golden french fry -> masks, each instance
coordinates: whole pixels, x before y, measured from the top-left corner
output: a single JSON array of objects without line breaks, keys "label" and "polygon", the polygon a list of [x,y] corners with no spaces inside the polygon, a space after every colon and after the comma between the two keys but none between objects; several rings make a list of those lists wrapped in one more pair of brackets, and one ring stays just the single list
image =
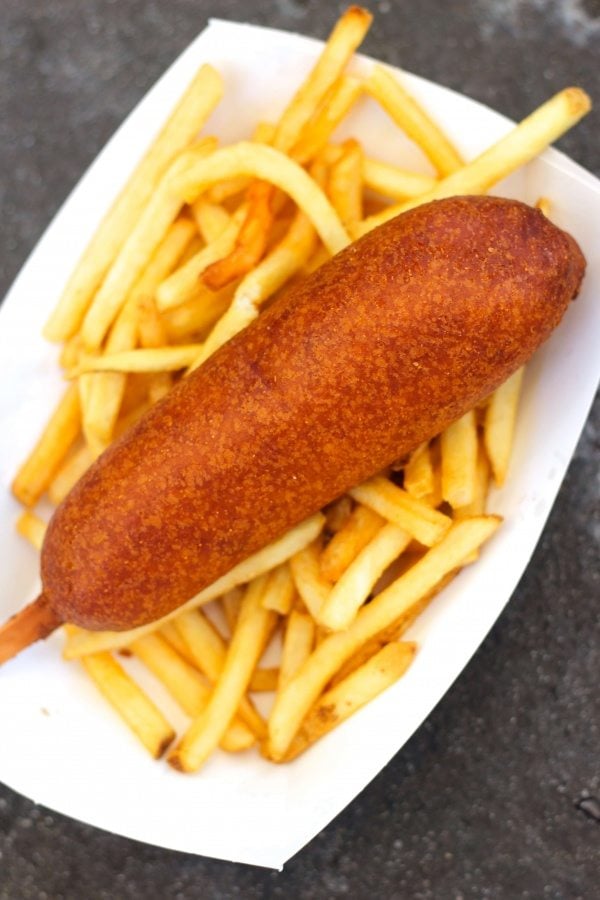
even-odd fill
[{"label": "golden french fry", "polygon": [[16,529],[19,534],[30,542],[35,549],[41,550],[42,545],[47,527],[47,523],[40,517],[29,510],[25,510],[18,518],[16,522]]},{"label": "golden french fry", "polygon": [[478,450],[475,483],[475,488],[473,498],[470,504],[459,508],[453,511],[453,518],[458,519],[468,518],[483,515],[486,510],[486,503],[490,482],[490,467],[487,455],[483,447],[481,445]]},{"label": "golden french fry", "polygon": [[[208,704],[211,694],[211,685],[205,678],[173,649],[166,640],[157,634],[149,634],[137,640],[130,645],[132,651],[144,664],[164,685],[186,714],[193,718],[201,714]],[[231,753],[246,749],[255,743],[255,734],[237,719],[233,718],[229,727],[224,733],[220,743],[221,748]]]},{"label": "golden french fry", "polygon": [[322,577],[320,566],[320,542],[316,541],[306,546],[292,557],[289,564],[295,586],[300,597],[314,619],[318,620],[320,610],[329,595],[332,585]]},{"label": "golden french fry", "polygon": [[393,684],[406,672],[413,660],[417,647],[414,642],[389,643],[365,663],[346,678],[325,692],[308,714],[285,757],[285,762],[290,761]]},{"label": "golden french fry", "polygon": [[162,320],[167,333],[168,341],[178,342],[193,335],[203,335],[225,312],[231,303],[233,296],[233,286],[228,286],[221,291],[213,292],[201,285],[196,296],[173,308],[166,310],[162,315]]},{"label": "golden french fry", "polygon": [[493,534],[500,522],[499,518],[490,516],[471,519],[456,523],[439,543],[428,551],[423,558],[362,609],[348,630],[334,633],[323,640],[295,676],[277,696],[268,724],[269,732],[268,755],[275,760],[281,760],[285,755],[306,714],[328,682],[345,661],[351,657],[361,645],[394,623],[429,592],[450,572],[462,563],[464,559]]},{"label": "golden french fry", "polygon": [[422,150],[442,176],[449,175],[462,167],[463,162],[457,150],[423,108],[404,88],[392,73],[376,64],[365,82],[365,88],[372,97],[379,102],[397,124]]},{"label": "golden french fry", "polygon": [[11,486],[13,495],[26,506],[34,506],[47,488],[80,432],[81,420],[79,393],[76,385],[70,385],[63,395],[33,450],[20,468]]},{"label": "golden french fry", "polygon": [[296,526],[281,537],[245,560],[180,607],[159,620],[127,631],[102,631],[91,632],[83,629],[75,628],[68,634],[63,654],[66,659],[72,659],[105,649],[116,649],[126,646],[137,638],[160,628],[167,622],[172,620],[185,611],[196,608],[221,596],[231,589],[254,579],[288,560],[293,555],[316,538],[323,528],[324,518],[321,513],[317,513]]},{"label": "golden french fry", "polygon": [[258,693],[269,692],[273,692],[277,690],[279,675],[279,668],[256,668],[251,678],[248,691]]},{"label": "golden french fry", "polygon": [[[348,246],[350,239],[333,208],[323,192],[307,172],[291,159],[278,150],[271,147],[250,142],[241,142],[217,151],[192,166],[188,170],[172,180],[172,189],[188,203],[192,203],[211,185],[225,178],[240,175],[248,175],[273,184],[291,197],[312,222],[323,242],[333,254]],[[159,307],[163,300],[159,293]]]},{"label": "golden french fry", "polygon": [[192,142],[221,98],[223,87],[220,75],[210,65],[202,65],[158,135],[136,168],[115,202],[104,218],[69,279],[62,296],[44,330],[45,337],[53,341],[64,341],[71,337],[78,329],[93,297],[113,262],[138,221],[143,210],[152,195],[161,176],[182,150]]},{"label": "golden french fry", "polygon": [[261,598],[266,584],[267,576],[263,575],[249,585],[244,596],[237,625],[231,640],[222,672],[214,688],[209,702],[205,710],[193,723],[167,759],[174,768],[183,771],[195,771],[203,764],[222,738],[248,688],[253,672],[262,650],[265,634],[273,614],[261,606]]},{"label": "golden french fry", "polygon": [[345,524],[333,537],[322,553],[320,561],[320,567],[321,575],[329,582],[336,583],[343,573],[360,552],[385,524],[385,519],[366,506],[359,504],[351,512]]},{"label": "golden french fry", "polygon": [[103,356],[86,356],[82,357],[78,366],[69,373],[70,377],[74,377],[87,373],[106,372],[119,373],[133,373],[175,371],[186,368],[197,359],[203,345],[199,344],[184,345],[180,345],[132,350],[107,354]]},{"label": "golden french fry", "polygon": [[350,6],[337,22],[324,48],[311,72],[294,96],[279,120],[272,141],[274,147],[288,153],[300,138],[304,128],[314,114],[332,86],[339,77],[350,58],[363,39],[372,21],[372,15],[368,11],[357,6]]},{"label": "golden french fry", "polygon": [[492,467],[495,482],[499,487],[504,483],[509,465],[514,436],[517,411],[524,371],[523,367],[517,371],[492,394],[485,413],[484,426],[484,442],[486,451]]},{"label": "golden french fry", "polygon": [[[346,525],[352,512],[353,506],[351,498],[347,495],[344,495],[332,503],[323,510],[326,520],[326,530],[335,535],[338,532]],[[330,578],[322,569],[322,574],[330,580],[335,580]]]},{"label": "golden french fry", "polygon": [[202,197],[190,207],[199,231],[207,245],[218,239],[230,223],[232,217],[221,204],[211,202]]},{"label": "golden french fry", "polygon": [[442,497],[454,508],[469,505],[474,498],[475,490],[478,444],[477,425],[475,413],[472,409],[445,429],[440,438],[441,458]]},{"label": "golden french fry", "polygon": [[434,491],[434,471],[429,442],[424,442],[412,452],[408,462],[404,469],[404,489],[410,494],[418,499],[423,499],[431,495]]},{"label": "golden french fry", "polygon": [[278,690],[282,689],[291,679],[304,663],[312,651],[315,640],[315,624],[311,616],[292,610],[287,619],[282,649],[279,672]]},{"label": "golden french fry", "polygon": [[269,580],[262,598],[262,602],[265,609],[269,609],[282,615],[286,615],[291,611],[295,593],[295,589],[289,565],[286,563],[272,570]]},{"label": "golden french fry", "polygon": [[66,496],[95,459],[87,444],[83,444],[64,462],[48,486],[48,496],[52,503],[58,505]]},{"label": "golden french fry", "polygon": [[421,204],[452,196],[484,193],[495,184],[535,157],[579,121],[591,109],[591,102],[586,93],[579,88],[572,87],[564,89],[538,108],[502,138],[462,168],[441,180],[432,190],[416,198],[388,208],[364,221],[352,232],[355,239],[401,213]]},{"label": "golden french fry", "polygon": [[433,189],[438,180],[430,176],[415,173],[378,161],[366,157],[363,161],[363,179],[365,186],[379,193],[397,200],[404,200],[410,197],[417,197]]},{"label": "golden french fry", "polygon": [[385,478],[378,476],[349,491],[350,495],[359,502],[369,507],[380,515],[404,529],[419,542],[427,546],[433,545],[443,537],[450,527],[452,519],[412,496]]},{"label": "golden french fry", "polygon": [[178,176],[194,167],[194,163],[213,153],[217,144],[215,138],[206,138],[178,156],[158,183],[142,213],[117,254],[84,317],[81,332],[86,351],[90,352],[98,349],[115,318],[124,304],[131,289],[150,260],[181,210],[182,202],[175,188]]},{"label": "golden french fry", "polygon": [[398,558],[411,541],[410,535],[397,525],[389,523],[384,525],[347,568],[330,592],[318,614],[318,620],[320,624],[334,631],[346,629],[352,623],[359,609],[368,598],[381,575],[394,560]]},{"label": "golden french fry", "polygon": [[305,128],[291,155],[298,162],[305,165],[313,159],[325,148],[330,137],[336,128],[340,124],[363,91],[363,83],[358,79],[349,75],[341,75],[331,87],[318,112]]},{"label": "golden french fry", "polygon": [[109,653],[95,653],[81,660],[83,667],[96,686],[154,758],[160,758],[176,736],[172,727],[154,703]]},{"label": "golden french fry", "polygon": [[180,635],[172,620],[163,625],[159,631],[155,632],[165,639],[178,654],[187,662],[195,668],[198,668],[195,663],[193,656],[190,652],[186,643]]},{"label": "golden french fry", "polygon": [[64,369],[69,369],[76,365],[83,348],[83,343],[80,335],[76,333],[66,341],[61,351],[59,358],[59,365]]},{"label": "golden french fry", "polygon": [[227,626],[231,635],[236,626],[244,591],[241,585],[225,591],[220,599]]},{"label": "golden french fry", "polygon": [[362,180],[363,152],[359,143],[354,140],[345,141],[343,154],[337,162],[332,166],[329,180],[328,193],[332,203],[341,220],[344,227],[349,228],[360,221],[363,217],[362,208]]},{"label": "golden french fry", "polygon": [[552,203],[550,199],[546,197],[540,197],[535,204],[538,209],[543,212],[546,217],[550,219],[551,208],[552,210]]}]

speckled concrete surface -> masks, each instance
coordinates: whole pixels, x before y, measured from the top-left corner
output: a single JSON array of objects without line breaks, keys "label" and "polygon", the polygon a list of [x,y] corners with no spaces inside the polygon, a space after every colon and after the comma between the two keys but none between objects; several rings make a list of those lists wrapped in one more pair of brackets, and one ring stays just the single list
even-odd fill
[{"label": "speckled concrete surface", "polygon": [[[583,436],[542,541],[510,605],[470,665],[428,721],[361,796],[279,874],[167,852],[103,833],[50,812],[0,786],[0,897],[9,900],[32,898],[316,898],[338,897],[427,898],[596,898],[600,865],[600,828],[598,823],[600,708],[596,684],[600,667],[599,500],[600,418],[598,406]],[[212,15],[267,24],[324,36],[340,4],[301,0],[170,1],[111,0],[3,0],[0,9],[0,294],[4,292],[61,201],[122,118]],[[377,17],[365,51],[450,86],[518,118],[566,83],[582,83],[600,104],[600,0],[422,0],[418,3],[380,1],[371,5]],[[560,144],[582,164],[600,175],[599,115],[593,114]]]}]

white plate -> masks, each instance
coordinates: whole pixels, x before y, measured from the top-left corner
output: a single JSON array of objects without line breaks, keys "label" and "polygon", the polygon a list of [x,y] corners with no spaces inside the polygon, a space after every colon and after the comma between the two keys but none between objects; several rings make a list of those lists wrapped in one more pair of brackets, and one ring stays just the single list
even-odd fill
[{"label": "white plate", "polygon": [[[507,517],[504,526],[486,549],[480,563],[464,571],[425,614],[413,631],[422,647],[406,678],[288,767],[269,765],[253,752],[231,758],[218,753],[198,776],[184,777],[149,759],[82,675],[78,667],[61,662],[59,637],[31,649],[0,671],[0,777],[10,787],[55,810],[116,833],[169,848],[278,868],[341,810],[369,782],[418,727],[464,667],[506,604],[536,545],[584,423],[598,381],[600,336],[600,264],[595,250],[600,244],[600,184],[588,172],[553,150],[499,187],[498,192],[533,202],[542,194],[551,198],[553,219],[576,235],[588,257],[589,267],[583,291],[557,332],[528,367],[511,476],[505,489],[492,497],[491,508]],[[38,334],[75,260],[99,218],[200,63],[212,62],[224,75],[227,94],[207,127],[228,142],[247,136],[258,118],[273,121],[319,52],[320,42],[268,29],[215,21],[199,36],[141,102],[92,165],[52,223],[21,272],[0,312],[0,358],[3,364],[0,391],[0,616],[6,617],[37,592],[37,556],[12,530],[18,510],[7,489],[17,466],[30,447],[61,389],[55,351]],[[507,119],[479,104],[416,77],[406,76],[407,84],[453,138],[468,158],[511,127]],[[358,133],[371,154],[428,172],[428,164],[372,102],[363,100],[342,129],[345,134]],[[355,68],[364,70],[369,61],[358,59]]]}]

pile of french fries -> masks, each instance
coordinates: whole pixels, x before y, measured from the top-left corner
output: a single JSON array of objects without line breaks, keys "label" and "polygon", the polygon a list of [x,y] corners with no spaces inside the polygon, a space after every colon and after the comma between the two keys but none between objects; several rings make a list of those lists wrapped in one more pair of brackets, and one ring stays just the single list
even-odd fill
[{"label": "pile of french fries", "polygon": [[[353,240],[398,213],[430,200],[463,193],[482,193],[543,150],[589,110],[589,99],[575,87],[557,94],[476,159],[467,162],[393,73],[376,64],[364,79],[348,73],[347,66],[371,23],[369,12],[353,6],[338,21],[317,62],[276,123],[259,123],[248,139],[227,147],[200,132],[225,90],[220,75],[204,64],[101,224],[74,271],[44,333],[62,346],[60,362],[70,383],[37,444],[14,479],[13,494],[26,507],[16,528],[38,548],[46,526],[34,508],[44,494],[57,505],[101,452],[179,380],[255,319],[286,285],[306,276]],[[94,633],[65,625],[65,658],[80,660],[87,674],[155,758],[169,749],[168,762],[180,771],[197,771],[217,747],[234,753],[256,745],[268,760],[289,761],[405,674],[417,647],[403,636],[439,590],[469,562],[498,527],[499,519],[485,513],[490,480],[501,486],[507,474],[523,371],[519,371],[478,407],[386,471],[360,485],[241,564],[161,621],[124,633]],[[377,102],[430,160],[434,174],[427,176],[367,157],[358,136],[340,143],[335,141],[336,128],[356,103]],[[179,739],[162,711],[127,672],[126,656],[132,654],[158,678],[191,721]],[[254,706],[258,692],[273,695],[268,720]],[[264,665],[265,652],[277,663]]]}]

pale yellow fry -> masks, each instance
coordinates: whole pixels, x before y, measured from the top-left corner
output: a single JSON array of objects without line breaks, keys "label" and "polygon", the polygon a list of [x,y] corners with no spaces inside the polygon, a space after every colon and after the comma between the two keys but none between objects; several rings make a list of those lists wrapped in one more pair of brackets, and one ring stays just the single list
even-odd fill
[{"label": "pale yellow fry", "polygon": [[290,568],[296,589],[302,600],[314,619],[318,620],[320,610],[330,593],[332,585],[322,577],[320,566],[320,541],[315,541],[307,546],[290,558]]},{"label": "pale yellow fry", "polygon": [[437,183],[437,179],[432,177],[412,172],[366,157],[363,161],[363,179],[366,187],[384,195],[400,201],[410,197],[417,197],[433,189]]},{"label": "pale yellow fry", "polygon": [[242,280],[236,290],[231,304],[206,339],[191,369],[195,369],[200,365],[221,346],[249,324],[258,316],[260,306],[292,277],[308,259],[314,248],[316,241],[315,230],[307,217],[302,213],[297,213],[286,235],[266,257],[251,271]]},{"label": "pale yellow fry", "polygon": [[180,196],[174,187],[178,177],[200,160],[214,151],[217,144],[215,139],[207,138],[177,157],[157,185],[144,209],[111,265],[83,320],[81,332],[86,350],[91,351],[98,349],[115,318],[125,302],[131,289],[163,239],[167,231],[181,210],[182,204]]},{"label": "pale yellow fry", "polygon": [[70,659],[106,649],[124,647],[139,637],[160,628],[167,622],[172,620],[185,611],[193,609],[221,596],[226,592],[239,585],[247,583],[288,560],[293,555],[316,538],[321,531],[325,522],[323,514],[318,513],[296,526],[281,537],[236,566],[212,584],[200,592],[180,607],[161,619],[128,631],[114,632],[92,632],[74,627],[68,634],[63,657]]},{"label": "pale yellow fry", "polygon": [[231,303],[233,296],[233,290],[231,284],[217,292],[213,292],[201,284],[196,296],[173,308],[167,310],[161,315],[169,341],[179,341],[194,335],[201,335],[217,321],[224,313]]},{"label": "pale yellow fry", "polygon": [[262,602],[265,609],[269,609],[282,615],[287,615],[292,608],[295,593],[295,589],[289,565],[285,563],[272,571],[267,586],[263,595]]},{"label": "pale yellow fry", "polygon": [[244,593],[242,587],[238,585],[224,592],[220,600],[223,611],[230,634],[234,631],[236,626],[242,599]]},{"label": "pale yellow fry", "polygon": [[467,556],[493,534],[501,521],[495,517],[483,517],[455,523],[441,542],[427,552],[425,556],[385,590],[362,608],[348,630],[334,633],[321,642],[297,674],[277,696],[268,724],[269,732],[268,755],[277,761],[283,758],[308,711],[328,682],[345,661],[365,642],[395,622],[433,588],[446,574],[459,566]]},{"label": "pale yellow fry", "polygon": [[95,653],[81,660],[85,670],[100,691],[154,758],[160,758],[166,749],[176,736],[172,727],[154,703],[109,653]]},{"label": "pale yellow fry", "polygon": [[437,543],[446,533],[450,527],[452,520],[447,516],[415,498],[385,478],[378,476],[352,489],[349,493],[355,500],[368,506],[380,515],[404,529],[419,542],[427,546]]},{"label": "pale yellow fry", "polygon": [[524,371],[524,367],[517,371],[492,394],[485,413],[484,426],[484,441],[487,454],[491,464],[495,482],[499,487],[504,483],[509,465],[515,431],[516,417]]},{"label": "pale yellow fry", "polygon": [[330,582],[337,582],[343,573],[360,552],[385,524],[385,519],[366,506],[359,504],[351,512],[345,524],[333,537],[322,553],[320,563],[320,570],[323,577]]},{"label": "pale yellow fry", "polygon": [[448,175],[463,167],[463,162],[457,150],[420,104],[409,94],[393,74],[381,66],[375,65],[364,85],[369,94],[380,103],[394,121],[422,150],[442,176]]},{"label": "pale yellow fry", "polygon": [[84,444],[66,460],[57,473],[48,487],[48,496],[52,503],[58,505],[66,496],[92,463],[94,461],[94,457],[86,443]]},{"label": "pale yellow fry", "polygon": [[423,499],[432,494],[435,486],[433,464],[430,451],[429,442],[425,442],[413,451],[404,470],[404,487],[407,492],[418,499]]},{"label": "pale yellow fry", "polygon": [[344,146],[344,152],[338,161],[332,166],[328,186],[328,193],[332,203],[345,228],[350,228],[362,219],[362,195],[363,185],[362,181],[363,151],[358,141],[347,141]]},{"label": "pale yellow fry", "polygon": [[16,529],[19,534],[30,542],[35,549],[41,550],[47,526],[46,522],[28,509],[19,515],[16,522]]},{"label": "pale yellow fry", "polygon": [[249,692],[273,692],[277,690],[279,675],[279,669],[272,667],[270,668],[256,668],[252,676],[249,687]]},{"label": "pale yellow fry", "polygon": [[421,204],[453,196],[484,193],[495,184],[534,158],[580,120],[591,108],[590,98],[579,88],[572,87],[561,91],[537,109],[502,138],[462,168],[443,179],[430,191],[416,198],[388,208],[362,222],[354,232],[354,237],[358,237],[401,213]]},{"label": "pale yellow fry", "polygon": [[70,369],[75,365],[83,348],[83,343],[80,335],[76,333],[66,341],[61,351],[59,359],[59,365],[64,369]]},{"label": "pale yellow fry", "polygon": [[153,348],[138,349],[114,353],[108,353],[103,356],[84,356],[75,370],[69,374],[72,376],[95,372],[110,372],[133,373],[175,371],[185,368],[198,358],[202,344],[190,344]]},{"label": "pale yellow fry", "polygon": [[368,11],[357,6],[351,6],[337,22],[315,65],[284,111],[278,123],[272,142],[276,148],[288,153],[299,139],[305,126],[315,113],[331,87],[340,75],[356,49],[362,41],[372,21],[372,16]]},{"label": "pale yellow fry", "polygon": [[[244,221],[247,210],[246,203],[234,213],[229,223],[219,237],[200,251],[160,284],[156,292],[156,300],[159,310],[166,311],[196,297],[201,286],[199,281],[202,274],[208,266],[227,255],[233,250],[240,228]],[[205,294],[210,295],[208,288],[202,286]]]},{"label": "pale yellow fry", "polygon": [[362,550],[341,576],[331,591],[319,613],[318,620],[325,627],[335,631],[346,629],[351,624],[360,608],[370,595],[377,581],[390,564],[399,557],[411,541],[411,536],[398,526],[388,522]]},{"label": "pale yellow fry", "polygon": [[203,764],[219,743],[248,688],[254,669],[262,651],[264,638],[272,613],[261,606],[261,599],[268,576],[264,575],[251,582],[244,596],[237,625],[229,646],[224,666],[218,681],[215,685],[209,702],[205,710],[192,724],[182,739],[169,755],[168,760],[173,767],[183,771],[195,771]]},{"label": "pale yellow fry", "polygon": [[47,488],[80,432],[81,419],[79,393],[76,385],[70,385],[63,395],[34,448],[19,469],[11,487],[13,495],[26,506],[33,506],[38,500]]},{"label": "pale yellow fry", "polygon": [[324,149],[330,137],[349,111],[363,91],[363,83],[358,79],[349,75],[341,75],[333,85],[318,112],[307,126],[292,153],[294,159],[304,165],[308,163]]},{"label": "pale yellow fry", "polygon": [[313,649],[315,641],[315,623],[311,616],[294,610],[288,616],[283,642],[280,664],[278,685],[276,689],[281,690],[292,678],[308,658]]},{"label": "pale yellow fry", "polygon": [[[206,708],[211,696],[211,685],[205,678],[173,649],[164,638],[156,634],[149,634],[137,640],[130,645],[131,650],[162,683],[188,716],[195,718]],[[234,752],[245,749],[255,744],[255,737],[252,731],[234,717],[221,739],[220,745],[225,751]]]},{"label": "pale yellow fry", "polygon": [[[487,496],[489,491],[490,483],[490,465],[485,451],[480,442],[476,469],[475,490],[471,503],[463,507],[453,510],[453,517],[456,521],[467,518],[483,515],[486,509]],[[465,560],[465,565],[473,562],[478,558],[479,550],[474,550]]]},{"label": "pale yellow fry", "polygon": [[165,623],[157,633],[161,635],[177,652],[177,653],[191,665],[197,668],[195,661],[186,644],[177,630],[173,621]]},{"label": "pale yellow fry", "polygon": [[248,175],[273,184],[289,195],[312,222],[320,237],[331,253],[337,253],[350,243],[350,239],[329,201],[321,189],[304,169],[286,155],[272,147],[249,142],[241,142],[217,151],[210,156],[190,167],[188,171],[173,179],[173,189],[189,203],[194,202],[201,193],[211,185],[225,178],[240,175]]},{"label": "pale yellow fry", "polygon": [[477,424],[475,412],[471,410],[445,429],[440,438],[441,460],[442,496],[454,509],[470,504],[474,498],[475,489],[478,443]]},{"label": "pale yellow fry", "polygon": [[175,158],[197,135],[222,96],[223,88],[221,77],[210,65],[203,65],[196,74],[186,91],[131,176],[115,202],[102,221],[71,276],[59,301],[44,330],[45,337],[53,341],[65,341],[77,331],[92,299],[111,265],[139,219],[142,211],[151,197],[161,176]]},{"label": "pale yellow fry", "polygon": [[417,646],[414,642],[395,642],[387,645],[351,674],[323,694],[305,719],[285,758],[286,762],[293,759],[315,742],[368,703],[402,677],[413,661]]},{"label": "pale yellow fry", "polygon": [[218,239],[225,230],[231,221],[231,216],[224,207],[219,204],[213,203],[201,197],[190,207],[199,231],[207,245]]},{"label": "pale yellow fry", "polygon": [[535,205],[541,211],[542,211],[547,218],[550,218],[550,215],[552,207],[552,203],[550,199],[542,196],[537,201]]},{"label": "pale yellow fry", "polygon": [[[208,191],[206,195],[209,200],[216,204],[220,204],[247,189],[251,183],[251,179],[244,176],[240,176],[224,180],[215,185]],[[275,125],[268,122],[259,122],[256,126],[251,139],[255,142],[266,144],[271,144],[275,131]]]}]

